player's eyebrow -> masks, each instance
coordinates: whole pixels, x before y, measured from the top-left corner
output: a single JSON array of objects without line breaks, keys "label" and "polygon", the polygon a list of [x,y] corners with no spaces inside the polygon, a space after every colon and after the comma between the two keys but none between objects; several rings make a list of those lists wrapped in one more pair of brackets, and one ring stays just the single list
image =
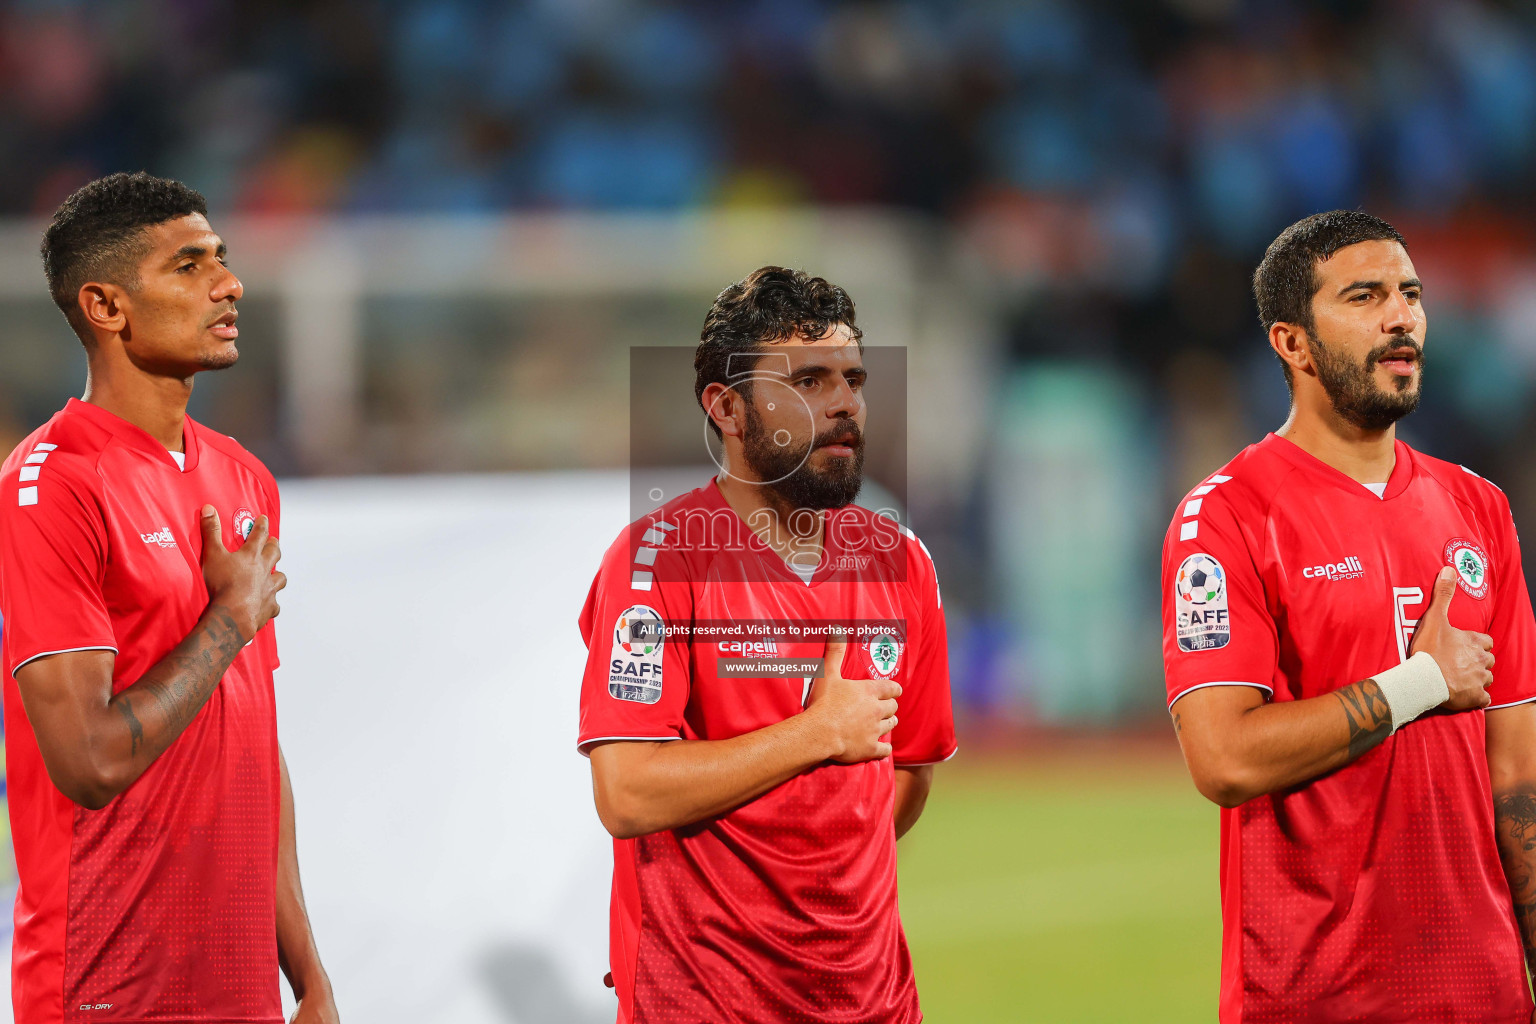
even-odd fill
[{"label": "player's eyebrow", "polygon": [[[167,262],[173,263],[188,258],[196,259],[208,255],[208,250],[205,246],[194,243],[190,243],[181,247],[173,253]],[[222,259],[227,253],[227,245],[221,241],[214,251],[216,257]]]},{"label": "player's eyebrow", "polygon": [[[1384,287],[1384,282],[1379,280],[1370,281],[1358,280],[1347,285],[1338,292],[1339,296],[1358,290],[1379,290]],[[1422,282],[1417,278],[1408,278],[1401,281],[1399,285],[1399,290],[1411,288],[1422,289]]]}]

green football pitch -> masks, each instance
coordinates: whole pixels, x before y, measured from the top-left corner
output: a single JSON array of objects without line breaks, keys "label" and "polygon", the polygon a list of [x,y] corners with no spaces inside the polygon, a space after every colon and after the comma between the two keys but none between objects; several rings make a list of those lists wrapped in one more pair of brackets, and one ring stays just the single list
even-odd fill
[{"label": "green football pitch", "polygon": [[1170,743],[1102,741],[1020,759],[965,755],[939,768],[925,815],[900,846],[900,903],[926,1019],[933,1024],[1051,1024],[1195,1022],[1215,1019],[1219,964],[1218,809],[1196,793]]}]

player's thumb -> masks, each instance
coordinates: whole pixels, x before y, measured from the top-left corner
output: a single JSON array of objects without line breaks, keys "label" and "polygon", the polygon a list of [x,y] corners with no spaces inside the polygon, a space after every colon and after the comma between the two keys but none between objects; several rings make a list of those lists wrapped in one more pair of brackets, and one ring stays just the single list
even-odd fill
[{"label": "player's thumb", "polygon": [[200,517],[200,526],[204,543],[203,547],[205,552],[212,549],[212,545],[216,543],[222,545],[222,539],[220,519],[216,510],[212,505],[204,505],[201,510]]},{"label": "player's thumb", "polygon": [[841,668],[846,648],[846,641],[829,636],[826,645],[824,654],[821,679],[841,678]]},{"label": "player's thumb", "polygon": [[1431,602],[1423,617],[1437,616],[1439,620],[1448,620],[1448,609],[1456,587],[1456,572],[1451,566],[1445,566],[1440,570],[1433,588]]}]

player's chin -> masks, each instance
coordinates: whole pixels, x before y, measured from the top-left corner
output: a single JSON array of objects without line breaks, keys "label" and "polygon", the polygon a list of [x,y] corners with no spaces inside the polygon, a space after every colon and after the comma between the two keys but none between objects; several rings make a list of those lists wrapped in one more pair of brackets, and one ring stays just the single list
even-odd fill
[{"label": "player's chin", "polygon": [[199,367],[204,370],[222,370],[233,366],[238,362],[239,352],[235,343],[231,341],[204,351],[201,355],[198,362]]},{"label": "player's chin", "polygon": [[1420,388],[1422,375],[1422,365],[1416,364],[1410,374],[1402,375],[1384,367],[1380,368],[1376,376],[1377,383],[1381,390],[1389,394],[1400,395],[1416,394]]}]

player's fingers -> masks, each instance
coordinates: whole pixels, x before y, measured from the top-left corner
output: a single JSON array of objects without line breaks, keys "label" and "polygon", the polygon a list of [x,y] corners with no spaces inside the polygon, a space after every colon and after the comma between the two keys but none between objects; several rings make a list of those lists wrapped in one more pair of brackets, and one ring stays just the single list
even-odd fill
[{"label": "player's fingers", "polygon": [[886,699],[899,697],[902,692],[902,686],[893,680],[881,680],[876,682],[875,687],[876,696],[882,699]]},{"label": "player's fingers", "polygon": [[885,735],[889,733],[894,729],[898,722],[898,717],[893,714],[882,720],[881,725],[881,731],[880,735]]},{"label": "player's fingers", "polygon": [[271,618],[276,618],[280,613],[281,609],[280,605],[274,602],[273,606],[273,610]]},{"label": "player's fingers", "polygon": [[1469,635],[1473,642],[1484,651],[1491,652],[1493,649],[1493,638],[1489,635],[1476,632],[1470,632]]},{"label": "player's fingers", "polygon": [[892,752],[892,745],[887,742],[878,742],[875,746],[875,755],[873,759],[882,759],[891,756]]},{"label": "player's fingers", "polygon": [[288,580],[285,573],[279,572],[273,572],[273,578],[275,582],[274,591],[280,591],[286,587]]},{"label": "player's fingers", "polygon": [[893,699],[882,699],[877,702],[877,710],[882,718],[887,718],[892,717],[896,714],[898,707],[897,702]]},{"label": "player's fingers", "polygon": [[1441,619],[1447,619],[1449,605],[1455,590],[1456,571],[1450,566],[1443,566],[1439,573],[1432,590],[1432,598],[1429,606],[1425,613],[1425,618],[1438,614]]},{"label": "player's fingers", "polygon": [[281,557],[281,552],[279,543],[277,538],[269,538],[267,542],[262,549],[262,559],[270,566],[275,566]]},{"label": "player's fingers", "polygon": [[214,543],[222,544],[220,520],[216,509],[211,505],[204,505],[201,510],[200,517],[200,528],[203,535],[205,553],[212,549]]},{"label": "player's fingers", "polygon": [[256,551],[262,551],[269,533],[268,519],[266,515],[260,515],[255,521],[250,531],[244,539],[242,546],[249,545]]}]

